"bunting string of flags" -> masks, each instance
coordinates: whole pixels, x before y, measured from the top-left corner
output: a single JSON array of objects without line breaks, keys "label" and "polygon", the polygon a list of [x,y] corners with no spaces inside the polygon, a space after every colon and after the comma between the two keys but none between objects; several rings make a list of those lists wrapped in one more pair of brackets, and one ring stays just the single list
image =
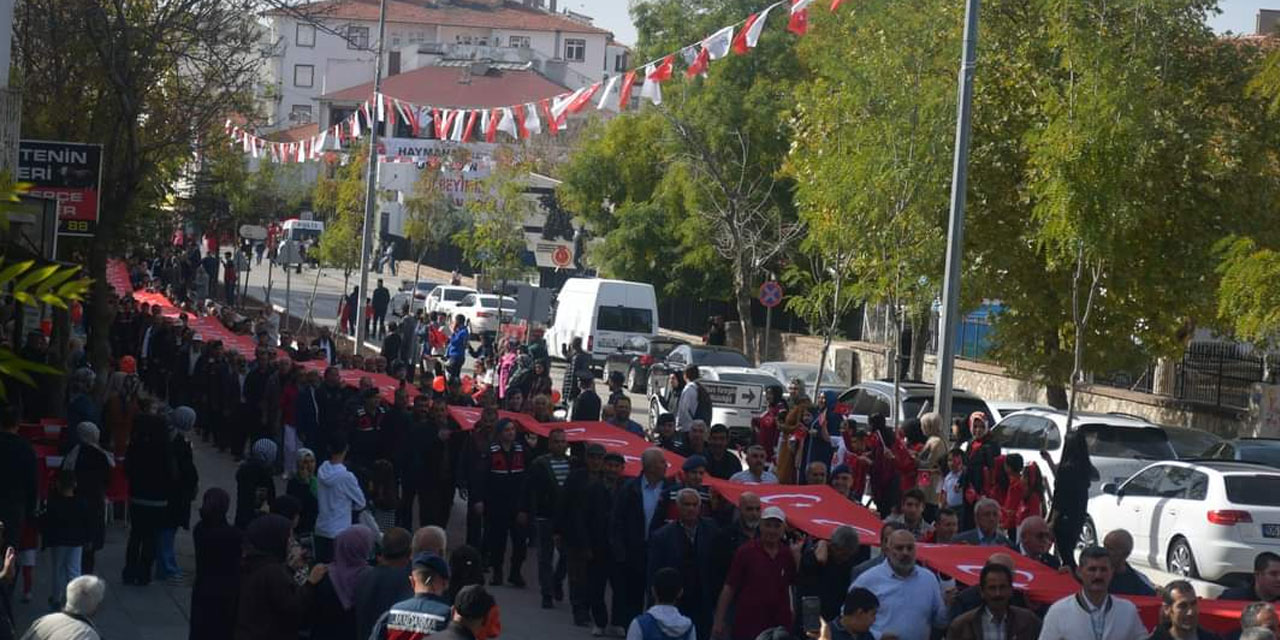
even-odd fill
[{"label": "bunting string of flags", "polygon": [[[660,106],[663,100],[661,85],[673,77],[677,61],[683,63],[685,77],[706,76],[711,63],[732,55],[745,55],[755,48],[771,12],[781,6],[786,8],[788,17],[786,29],[799,37],[807,34],[809,7],[816,0],[778,0],[735,24],[724,27],[698,42],[592,85],[531,102],[495,108],[449,108],[416,104],[376,92],[344,120],[306,139],[293,142],[271,141],[227,120],[224,128],[234,149],[237,145],[248,155],[278,163],[299,163],[323,159],[372,130],[375,118],[393,129],[397,123],[404,123],[416,138],[428,130],[437,139],[464,143],[483,140],[488,143],[500,142],[500,132],[513,140],[525,140],[545,131],[553,137],[566,128],[568,117],[581,112],[593,104],[596,110],[624,111],[629,107],[635,84],[641,84],[639,98]],[[829,11],[837,11],[844,0],[830,0]],[[397,159],[382,157],[386,162]]]}]

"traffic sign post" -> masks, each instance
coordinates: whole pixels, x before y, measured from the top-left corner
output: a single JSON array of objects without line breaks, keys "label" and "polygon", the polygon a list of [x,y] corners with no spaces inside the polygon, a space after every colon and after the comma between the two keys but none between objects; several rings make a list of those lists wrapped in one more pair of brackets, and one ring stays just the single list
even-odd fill
[{"label": "traffic sign post", "polygon": [[770,280],[763,283],[760,288],[759,297],[759,301],[766,309],[766,323],[762,357],[767,360],[769,357],[769,347],[772,319],[773,308],[782,302],[784,295],[781,285],[775,280]]}]

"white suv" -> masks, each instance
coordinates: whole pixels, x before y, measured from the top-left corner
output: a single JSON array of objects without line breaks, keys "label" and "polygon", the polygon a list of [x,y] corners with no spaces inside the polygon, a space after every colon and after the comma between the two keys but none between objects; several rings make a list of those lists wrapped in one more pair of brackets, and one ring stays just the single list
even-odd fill
[{"label": "white suv", "polygon": [[1133,562],[1186,577],[1213,580],[1243,577],[1251,572],[1255,556],[1262,551],[1280,552],[1280,472],[1266,466],[1230,461],[1204,460],[1196,461],[1168,461],[1151,464],[1120,483],[1105,483],[1102,494],[1090,499],[1083,543],[1092,543],[1111,530],[1123,527],[1134,537]]},{"label": "white suv", "polygon": [[[1092,478],[1090,496],[1100,494],[1102,483],[1121,482],[1150,462],[1176,459],[1177,455],[1162,428],[1138,418],[1122,415],[1077,412],[1074,417],[1075,427],[1084,432],[1093,466],[1099,471],[1099,477]],[[1040,451],[1046,451],[1055,464],[1060,463],[1066,431],[1066,411],[1053,409],[1030,409],[1008,415],[993,428],[992,437],[1003,453],[1019,453],[1026,463],[1040,461]],[[1048,488],[1053,489],[1054,474],[1046,465],[1040,464]]]}]

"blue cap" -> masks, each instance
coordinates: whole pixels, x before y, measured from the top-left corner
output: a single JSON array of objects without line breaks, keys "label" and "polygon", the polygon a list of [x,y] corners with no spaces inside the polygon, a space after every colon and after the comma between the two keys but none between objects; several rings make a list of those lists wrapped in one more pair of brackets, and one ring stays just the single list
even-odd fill
[{"label": "blue cap", "polygon": [[682,466],[682,471],[690,471],[701,467],[705,468],[707,465],[707,461],[705,457],[699,454],[695,454],[688,457],[684,462]]},{"label": "blue cap", "polygon": [[437,554],[426,552],[417,553],[413,558],[412,563],[413,568],[422,567],[431,571],[435,574],[443,578],[448,579],[450,574],[448,565],[446,561]]}]

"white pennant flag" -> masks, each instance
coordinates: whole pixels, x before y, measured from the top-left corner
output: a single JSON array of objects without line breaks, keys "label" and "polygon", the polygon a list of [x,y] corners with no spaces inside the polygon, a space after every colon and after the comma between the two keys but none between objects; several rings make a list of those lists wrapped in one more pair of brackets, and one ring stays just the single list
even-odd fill
[{"label": "white pennant flag", "polygon": [[610,98],[620,78],[620,75],[615,75],[610,78],[603,91],[598,102],[597,107],[598,110],[602,110],[611,105]]},{"label": "white pennant flag", "polygon": [[320,156],[320,152],[323,151],[328,135],[328,129],[319,134],[318,141],[314,142],[312,148],[312,157],[315,158]]},{"label": "white pennant flag", "polygon": [[360,123],[359,112],[355,111],[350,117],[352,123],[351,128],[352,136],[355,138],[360,138],[362,134]]},{"label": "white pennant flag", "polygon": [[749,48],[754,48],[756,47],[770,12],[776,4],[767,7],[760,12],[756,20],[752,22],[746,32],[745,39],[746,43]]},{"label": "white pennant flag", "polygon": [[377,121],[381,122],[385,121],[385,111],[384,107],[385,99],[383,95],[375,93],[374,95],[374,99],[376,103],[376,113]]},{"label": "white pennant flag", "polygon": [[480,125],[479,123],[480,133],[479,137],[482,139],[487,135],[490,127],[492,109],[485,109],[481,112]]},{"label": "white pennant flag", "polygon": [[791,13],[794,14],[804,10],[808,8],[808,6],[812,4],[814,0],[794,0],[794,3],[791,7]]},{"label": "white pennant flag", "polygon": [[728,26],[716,32],[703,41],[703,47],[707,50],[710,60],[716,60],[724,57],[729,54],[733,38],[734,26]]},{"label": "white pennant flag", "polygon": [[463,110],[454,111],[453,118],[453,123],[452,132],[449,137],[450,140],[461,142],[464,134],[465,124],[468,113]]},{"label": "white pennant flag", "polygon": [[525,128],[529,135],[541,133],[542,129],[541,119],[538,113],[538,103],[529,103],[525,105],[526,113]]},{"label": "white pennant flag", "polygon": [[306,142],[305,141],[298,143],[298,147],[297,162],[305,162],[306,158]]},{"label": "white pennant flag", "polygon": [[660,84],[650,78],[655,70],[655,65],[651,64],[644,69],[645,80],[640,93],[641,98],[647,98],[654,104],[659,106],[662,102],[662,94]]},{"label": "white pennant flag", "polygon": [[515,118],[512,109],[505,106],[502,110],[502,116],[497,126],[497,130],[508,134],[513,138],[518,138],[518,130]]},{"label": "white pennant flag", "polygon": [[569,94],[562,94],[553,98],[550,110],[553,122],[559,122],[561,118],[570,105],[582,94],[585,89],[581,88]]},{"label": "white pennant flag", "polygon": [[258,150],[259,152],[259,144],[255,141],[250,148],[251,153],[251,157],[256,159],[259,155]]}]

